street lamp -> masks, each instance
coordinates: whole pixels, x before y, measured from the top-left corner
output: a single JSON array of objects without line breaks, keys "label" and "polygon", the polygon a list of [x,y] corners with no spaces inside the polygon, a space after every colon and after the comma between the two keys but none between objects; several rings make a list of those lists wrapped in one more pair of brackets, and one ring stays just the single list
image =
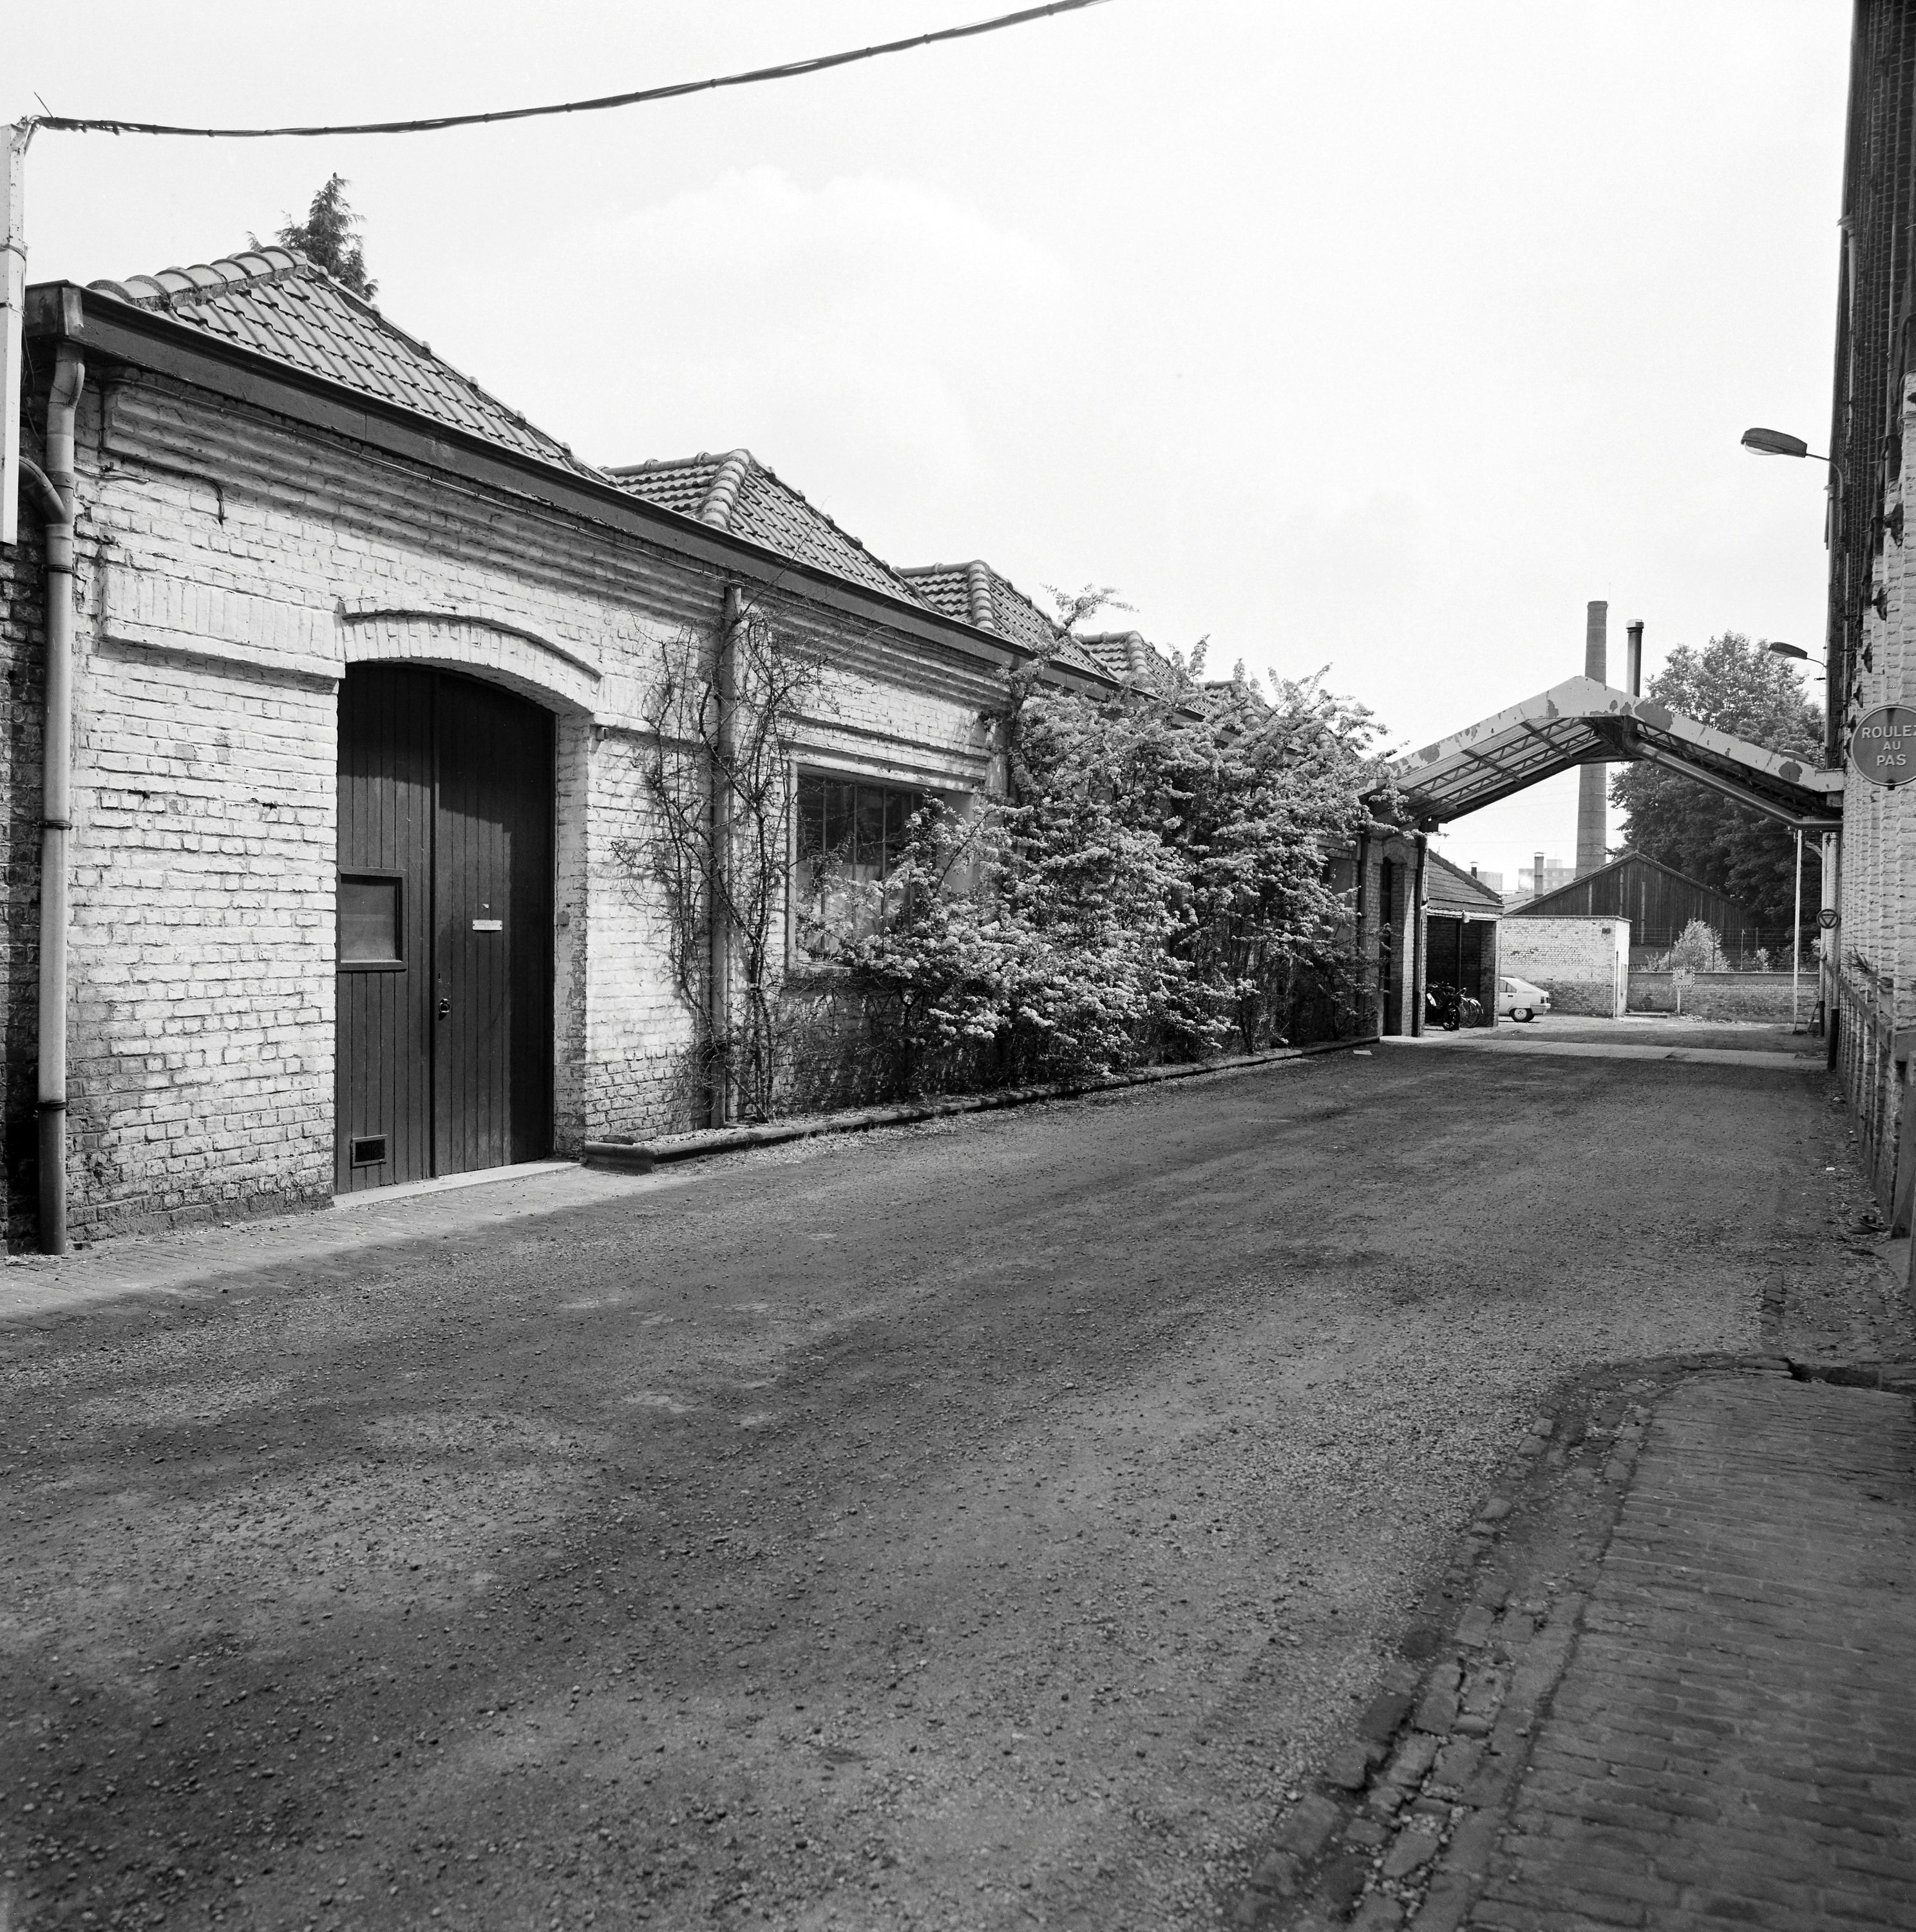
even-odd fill
[{"label": "street lamp", "polygon": [[[1816,460],[1825,463],[1829,470],[1830,510],[1825,534],[1833,542],[1836,533],[1840,493],[1846,497],[1847,479],[1841,465],[1833,458],[1811,452],[1804,440],[1786,432],[1763,428],[1747,429],[1741,440],[1742,446],[1756,453]],[[1792,942],[1792,1027],[1797,1023],[1798,985],[1801,967],[1801,898],[1803,834],[1799,828],[1796,832],[1795,896]],[[1826,663],[1810,658],[1807,652],[1786,644],[1775,643],[1768,647],[1779,656],[1816,664],[1829,676]],[[1822,940],[1826,970],[1830,955],[1827,934]],[[1835,716],[1833,694],[1829,718],[1833,728]],[[1831,1053],[1835,1049],[1831,1034]]]},{"label": "street lamp", "polygon": [[1764,428],[1753,428],[1745,430],[1741,440],[1741,446],[1755,453],[1817,460],[1828,464],[1839,484],[1846,482],[1840,465],[1834,458],[1810,451],[1804,440],[1788,433]]},{"label": "street lamp", "polygon": [[[1798,990],[1801,968],[1801,902],[1803,836],[1800,827],[1795,831],[1795,890],[1793,906],[1792,953],[1792,1030],[1797,1025]],[[1783,640],[1771,640],[1765,645],[1768,651],[1789,660],[1807,662],[1823,668],[1822,662],[1812,658],[1804,650]],[[1760,447],[1750,442],[1753,436],[1774,436],[1779,433],[1753,430],[1747,433],[1743,441],[1750,447]]]}]

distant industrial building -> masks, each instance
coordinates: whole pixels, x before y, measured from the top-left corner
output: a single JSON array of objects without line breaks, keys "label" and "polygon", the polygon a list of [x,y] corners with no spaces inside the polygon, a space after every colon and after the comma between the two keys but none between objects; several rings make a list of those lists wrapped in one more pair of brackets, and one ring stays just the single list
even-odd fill
[{"label": "distant industrial building", "polygon": [[1637,952],[1667,950],[1693,921],[1701,920],[1714,932],[1726,952],[1735,956],[1788,938],[1759,928],[1756,915],[1741,903],[1643,854],[1627,850],[1608,864],[1584,877],[1567,878],[1510,910],[1514,916],[1530,919],[1549,916],[1594,916],[1626,919],[1630,922],[1633,946]]}]

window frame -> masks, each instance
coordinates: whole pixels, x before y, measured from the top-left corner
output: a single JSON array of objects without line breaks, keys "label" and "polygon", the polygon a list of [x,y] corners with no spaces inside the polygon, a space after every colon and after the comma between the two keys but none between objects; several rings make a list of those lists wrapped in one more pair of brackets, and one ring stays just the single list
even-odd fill
[{"label": "window frame", "polygon": [[[336,970],[341,973],[403,972],[410,963],[404,955],[406,874],[397,869],[355,866],[339,870],[336,875],[335,912]],[[347,960],[343,957],[340,920],[340,902],[338,888],[349,882],[379,883],[391,881],[394,887],[394,937],[400,951],[391,959]]]},{"label": "window frame", "polygon": [[[793,760],[790,768],[790,802],[784,884],[785,964],[787,975],[833,975],[846,970],[837,959],[817,958],[800,946],[798,926],[803,896],[798,889],[801,866],[806,862],[801,848],[803,819],[799,790],[805,780],[812,779],[912,796],[917,801],[912,811],[935,800],[949,809],[968,794],[957,794],[945,787],[861,769],[807,759]],[[855,817],[857,808],[855,796],[852,808]]]}]

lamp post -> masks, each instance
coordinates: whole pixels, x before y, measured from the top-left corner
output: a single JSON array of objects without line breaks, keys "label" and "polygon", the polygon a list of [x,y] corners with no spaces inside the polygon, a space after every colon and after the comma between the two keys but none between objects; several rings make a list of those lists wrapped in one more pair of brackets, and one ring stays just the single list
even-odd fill
[{"label": "lamp post", "polygon": [[[1847,478],[1842,464],[1835,458],[1811,451],[1804,440],[1789,433],[1759,426],[1747,429],[1740,440],[1741,446],[1754,453],[1816,460],[1827,464],[1829,472],[1825,527],[1826,544],[1834,547],[1839,533],[1839,508],[1846,496]],[[1825,664],[1827,742],[1834,758],[1838,698],[1828,668]],[[1808,658],[1807,652],[1784,652]]]},{"label": "lamp post", "polygon": [[[1792,938],[1792,1031],[1798,1020],[1801,952],[1801,893],[1803,848],[1802,832],[1799,827],[1795,832],[1795,875]],[[1801,648],[1782,640],[1771,640],[1766,644],[1767,650],[1787,660],[1806,662],[1825,669],[1822,661],[1814,659]],[[1779,433],[1752,430],[1746,434],[1744,441],[1749,447],[1762,447],[1750,442],[1752,436],[1776,435]]]},{"label": "lamp post", "polygon": [[[1810,451],[1805,440],[1791,434],[1765,428],[1753,428],[1743,433],[1741,446],[1754,453],[1819,460],[1828,465],[1830,506],[1826,521],[1826,541],[1834,545],[1838,533],[1837,508],[1848,486],[1843,466],[1835,458]],[[1831,1022],[1834,950],[1827,929],[1819,934],[1821,1001],[1819,1006],[1830,1066],[1835,1064],[1836,1035]],[[1788,644],[1773,644],[1768,647],[1780,656],[1819,664],[1825,674],[1827,689],[1826,729],[1831,735],[1828,741],[1834,755],[1838,698],[1828,662],[1810,659],[1807,652]],[[1825,833],[1821,852],[1823,879],[1822,896],[1825,907],[1834,908],[1837,861],[1835,834]],[[1800,956],[1800,895],[1801,833],[1798,836],[1798,902],[1796,910],[1795,953]],[[1793,966],[1793,1011],[1795,970]]]},{"label": "lamp post", "polygon": [[1790,434],[1765,428],[1752,428],[1745,431],[1740,440],[1742,446],[1756,453],[1819,460],[1829,466],[1834,484],[1847,485],[1841,465],[1834,458],[1810,451],[1804,440]]}]

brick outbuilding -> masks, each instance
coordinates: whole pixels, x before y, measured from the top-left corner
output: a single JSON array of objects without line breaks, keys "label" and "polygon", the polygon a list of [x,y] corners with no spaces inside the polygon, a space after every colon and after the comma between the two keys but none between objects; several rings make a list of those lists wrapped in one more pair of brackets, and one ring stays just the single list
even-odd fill
[{"label": "brick outbuilding", "polygon": [[[934,796],[964,812],[1004,786],[1007,676],[1040,657],[1054,684],[1109,698],[1168,667],[1139,638],[1078,640],[983,561],[895,569],[745,449],[596,470],[301,257],[277,247],[152,277],[28,290],[25,480],[36,501],[0,564],[0,652],[7,672],[4,1174],[9,1238],[49,1240],[322,1203],[335,1195],[511,1163],[704,1124],[740,1090],[712,1061],[688,981],[715,1002],[738,976],[739,933],[706,894],[709,934],[690,934],[659,858],[664,817],[647,765],[675,742],[733,807],[654,704],[671,664],[697,664],[719,714],[737,640],[760,626],[808,659],[814,674],[780,742],[774,946],[802,980],[886,873],[910,812]],[[1423,843],[1383,826],[1341,862],[1360,962],[1354,1012],[1327,988],[1324,1027],[1417,1030],[1424,945]]]},{"label": "brick outbuilding", "polygon": [[[1045,620],[984,567],[913,580],[885,565],[745,452],[598,472],[300,257],[276,248],[157,277],[29,291],[29,454],[55,466],[38,435],[55,382],[75,382],[72,781],[65,1090],[39,1111],[66,1106],[67,1204],[76,1234],[321,1202],[336,1192],[579,1148],[589,1137],[685,1126],[690,1018],[673,988],[658,903],[631,859],[647,811],[634,764],[660,652],[675,639],[716,640],[729,608],[764,616],[823,661],[823,693],[799,724],[793,777],[843,809],[895,814],[896,799],[975,797],[1002,781],[994,724],[1009,668],[1029,661]],[[43,551],[32,517],[4,564],[10,820],[6,1115],[9,1225],[25,1233],[34,1208]],[[1089,656],[1067,646],[1048,675],[1089,691],[1115,686]]]}]

